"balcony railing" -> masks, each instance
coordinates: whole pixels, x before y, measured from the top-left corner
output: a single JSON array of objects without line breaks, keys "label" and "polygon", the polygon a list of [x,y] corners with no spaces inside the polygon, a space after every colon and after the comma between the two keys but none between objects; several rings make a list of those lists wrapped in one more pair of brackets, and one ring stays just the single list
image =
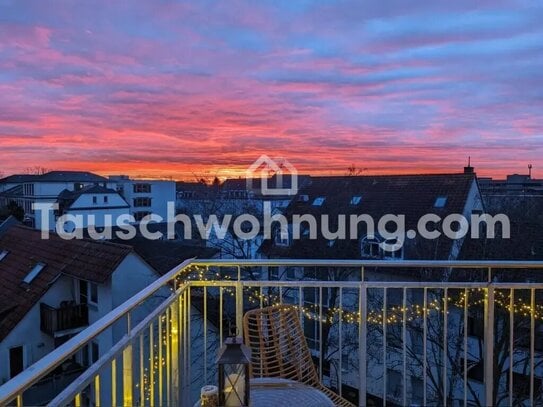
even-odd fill
[{"label": "balcony railing", "polygon": [[[112,331],[122,329],[125,333],[94,363],[50,402],[50,406],[79,405],[194,405],[202,385],[216,383],[215,356],[229,327],[234,326],[240,331],[244,312],[250,309],[283,303],[297,305],[304,331],[315,360],[318,373],[324,384],[361,406],[373,401],[406,405],[539,405],[542,401],[543,355],[538,349],[543,313],[543,262],[348,261],[328,260],[190,260],[178,266],[10,381],[0,387],[0,405],[8,403],[23,405],[26,391],[70,356]],[[472,328],[477,324],[483,325],[482,337]]]},{"label": "balcony railing", "polygon": [[40,303],[40,327],[41,331],[52,336],[57,336],[59,333],[68,331],[87,326],[89,322],[88,313],[88,308],[87,304],[80,304],[68,305],[58,308],[52,307],[44,303]]}]

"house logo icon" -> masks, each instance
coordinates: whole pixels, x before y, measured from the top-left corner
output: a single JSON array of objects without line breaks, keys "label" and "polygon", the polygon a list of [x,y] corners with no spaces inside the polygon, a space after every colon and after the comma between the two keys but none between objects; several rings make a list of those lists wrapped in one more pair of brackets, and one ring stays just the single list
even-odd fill
[{"label": "house logo icon", "polygon": [[[271,195],[276,196],[283,195],[292,196],[297,194],[298,190],[298,173],[295,167],[287,160],[283,158],[277,159],[272,159],[263,153],[246,171],[246,176],[247,190],[252,190],[254,181],[259,179],[261,195]],[[274,179],[275,184],[272,188],[268,184],[270,179]]]}]

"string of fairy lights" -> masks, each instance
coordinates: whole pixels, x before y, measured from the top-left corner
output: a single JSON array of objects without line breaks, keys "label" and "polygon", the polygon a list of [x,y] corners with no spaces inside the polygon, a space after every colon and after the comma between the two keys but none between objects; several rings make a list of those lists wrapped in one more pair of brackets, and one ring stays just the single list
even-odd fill
[{"label": "string of fairy lights", "polygon": [[[403,321],[405,313],[407,321],[413,321],[433,312],[444,312],[445,304],[449,307],[462,308],[467,307],[483,307],[487,298],[487,290],[482,288],[470,288],[466,297],[466,289],[458,289],[458,296],[436,296],[439,298],[427,298],[426,308],[422,304],[411,303],[405,307],[401,306],[387,306],[386,313],[381,310],[367,309],[366,318],[368,323],[382,324],[384,314],[387,318],[387,322],[392,324]],[[513,305],[510,300],[510,289],[504,290],[495,289],[494,294],[494,303],[496,309],[500,308],[508,313],[512,312],[517,316],[529,318],[533,317],[536,321],[543,321],[543,305],[537,304],[532,308],[530,299],[519,296],[513,298]],[[356,324],[360,322],[361,316],[359,310],[349,311],[343,306],[321,307],[326,308],[326,312],[319,312],[320,304],[306,302],[301,307],[301,312],[309,319],[328,324],[335,323],[341,318],[343,322]],[[245,288],[244,299],[253,305],[277,306],[282,304],[287,295],[280,296],[269,292],[265,294],[258,289]],[[233,280],[229,275],[222,275],[218,272],[210,273],[207,269],[195,266],[189,269],[183,280],[178,280],[179,283],[186,280],[209,281],[219,282],[223,280]],[[236,290],[232,287],[221,287],[223,293],[232,297],[236,297]],[[299,308],[301,304],[291,304]]]},{"label": "string of fairy lights", "polygon": [[[419,321],[425,316],[443,313],[447,305],[447,313],[451,314],[451,308],[463,309],[467,307],[484,307],[488,297],[487,290],[482,288],[471,288],[467,290],[459,289],[457,296],[437,296],[437,298],[427,298],[426,306],[416,303],[387,306],[386,310],[380,309],[367,309],[365,317],[368,324],[382,325],[384,321],[391,325],[405,322]],[[304,305],[286,303],[282,302],[289,297],[285,291],[280,295],[269,290],[265,295],[259,288],[245,287],[244,292],[244,301],[248,301],[251,306],[272,306],[298,307],[305,318],[324,324],[333,324],[339,321],[348,324],[360,324],[361,316],[359,310],[349,310],[342,306],[333,306],[327,307],[320,304],[304,302]],[[168,329],[167,317],[164,313],[161,317],[162,336],[162,358],[159,357],[158,344],[153,344],[153,360],[151,369],[150,364],[151,358],[147,358],[147,365],[143,370],[143,376],[144,396],[146,401],[150,401],[151,397],[163,397],[152,391],[157,384],[159,370],[168,368],[164,351],[169,345],[172,334]],[[532,308],[531,299],[516,295],[511,302],[509,290],[497,290],[494,293],[495,308],[520,317],[532,318],[536,321],[543,321],[543,305],[537,304]],[[178,276],[174,285],[178,287],[187,281],[208,281],[218,283],[209,287],[200,287],[207,289],[213,288],[221,290],[223,296],[235,298],[236,294],[236,288],[231,286],[220,286],[220,281],[235,281],[232,277],[216,272],[212,273],[207,268],[194,266],[190,266],[182,275]],[[139,382],[135,387],[139,388]],[[381,307],[383,306],[381,297]]]}]

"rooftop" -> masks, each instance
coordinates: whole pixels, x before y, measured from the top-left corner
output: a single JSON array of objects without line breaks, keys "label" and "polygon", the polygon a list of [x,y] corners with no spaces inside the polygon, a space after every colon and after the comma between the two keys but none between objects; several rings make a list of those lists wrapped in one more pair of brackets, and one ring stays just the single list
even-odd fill
[{"label": "rooftop", "polygon": [[105,182],[108,180],[101,176],[89,172],[79,171],[51,171],[46,173],[38,175],[18,174],[13,175],[0,179],[0,183],[15,183],[38,182]]},{"label": "rooftop", "polygon": [[[311,177],[310,182],[300,188],[297,195],[290,203],[284,214],[290,221],[295,214],[309,214],[314,215],[319,225],[321,215],[329,215],[329,231],[337,231],[338,215],[344,215],[347,219],[351,215],[368,214],[377,222],[384,214],[405,214],[405,229],[416,229],[418,219],[429,213],[435,213],[443,217],[452,213],[464,213],[470,191],[475,184],[475,174],[455,174],[355,176]],[[261,251],[269,257],[308,258],[360,258],[359,240],[344,239],[332,245],[319,233],[316,240],[298,239],[286,247],[275,245],[272,239],[264,242]],[[433,241],[429,252],[434,253],[436,259],[448,259],[452,243],[450,239],[443,237]],[[359,224],[358,238],[365,236],[364,224]],[[350,236],[350,229],[347,221],[346,236]]]},{"label": "rooftop", "polygon": [[[41,239],[41,232],[21,225],[12,225],[0,235],[0,250],[9,252],[0,262],[0,324],[0,342],[42,296],[48,290],[50,285],[63,273],[80,279],[101,283],[105,282],[116,269],[122,260],[132,251],[131,247],[123,245],[86,239],[82,240],[64,240],[52,233],[49,240]],[[45,265],[27,284],[23,284],[23,280],[39,262]]]}]

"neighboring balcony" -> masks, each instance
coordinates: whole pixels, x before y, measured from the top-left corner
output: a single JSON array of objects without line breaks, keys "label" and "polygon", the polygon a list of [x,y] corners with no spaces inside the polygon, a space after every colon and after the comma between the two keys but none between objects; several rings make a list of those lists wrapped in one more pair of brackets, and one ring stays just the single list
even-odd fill
[{"label": "neighboring balcony", "polygon": [[41,302],[40,307],[40,327],[41,331],[55,338],[69,334],[78,332],[89,324],[88,312],[88,308],[87,304],[71,304],[69,303],[59,308],[55,308]]}]

